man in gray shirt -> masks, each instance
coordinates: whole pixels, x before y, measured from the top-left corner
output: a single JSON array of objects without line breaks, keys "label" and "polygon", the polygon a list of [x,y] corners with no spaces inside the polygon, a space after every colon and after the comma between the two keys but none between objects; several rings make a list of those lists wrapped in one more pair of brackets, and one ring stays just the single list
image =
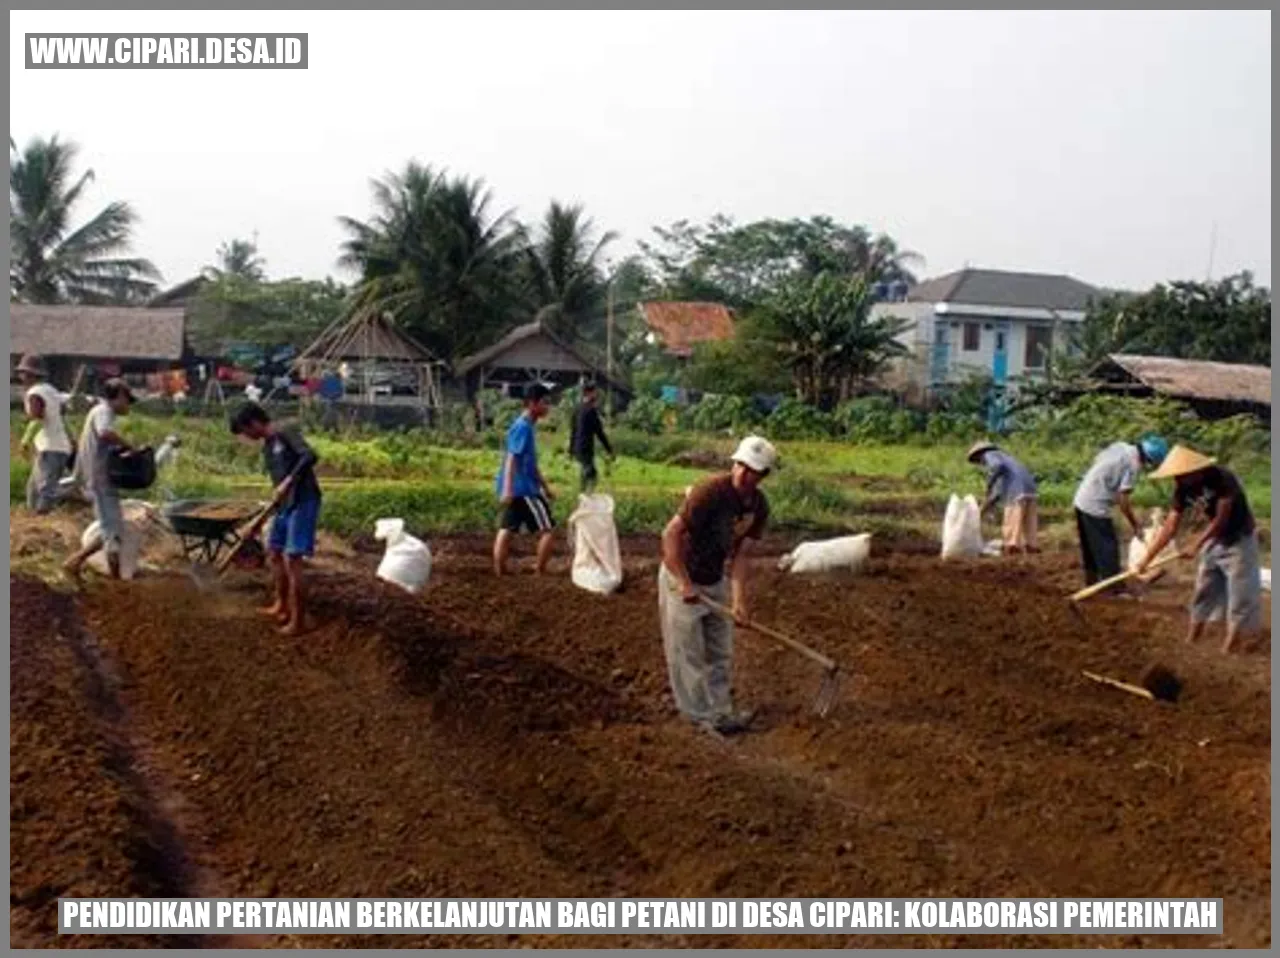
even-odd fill
[{"label": "man in gray shirt", "polygon": [[1115,442],[1098,454],[1078,488],[1073,502],[1076,517],[1086,583],[1090,585],[1119,574],[1121,570],[1119,542],[1111,515],[1112,509],[1118,506],[1131,528],[1135,537],[1142,537],[1140,524],[1131,504],[1131,493],[1143,468],[1150,470],[1160,466],[1168,452],[1168,445],[1162,437],[1148,434],[1135,443]]}]

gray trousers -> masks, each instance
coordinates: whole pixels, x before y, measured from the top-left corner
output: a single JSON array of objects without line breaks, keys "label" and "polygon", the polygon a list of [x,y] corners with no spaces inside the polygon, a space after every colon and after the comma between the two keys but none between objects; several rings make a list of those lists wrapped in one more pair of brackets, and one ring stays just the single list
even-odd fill
[{"label": "gray trousers", "polygon": [[1225,613],[1230,624],[1241,630],[1257,630],[1261,625],[1261,583],[1259,549],[1256,533],[1250,533],[1228,547],[1216,541],[1207,546],[1201,555],[1190,610],[1192,620],[1196,622],[1216,621]]},{"label": "gray trousers", "polygon": [[70,454],[63,452],[45,451],[36,453],[31,469],[26,487],[26,503],[28,508],[38,513],[47,513],[57,501],[59,489],[59,481],[65,469]]},{"label": "gray trousers", "polygon": [[[661,564],[658,578],[659,612],[661,629],[671,688],[677,706],[684,715],[697,723],[731,715],[731,671],[734,633],[733,624],[704,605],[684,603],[676,578]],[[698,587],[710,597],[723,605],[728,588],[723,579],[714,586]]]}]

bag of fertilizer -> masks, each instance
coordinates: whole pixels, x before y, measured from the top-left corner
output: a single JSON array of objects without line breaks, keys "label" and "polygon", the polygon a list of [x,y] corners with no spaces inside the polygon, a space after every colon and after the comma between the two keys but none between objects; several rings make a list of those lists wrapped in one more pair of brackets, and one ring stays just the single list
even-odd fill
[{"label": "bag of fertilizer", "polygon": [[970,495],[961,500],[958,496],[953,494],[948,502],[942,528],[942,544],[941,557],[945,559],[981,555],[984,547],[981,531],[980,509],[974,496]]},{"label": "bag of fertilizer", "polygon": [[[130,580],[136,576],[140,563],[140,557],[151,505],[141,500],[122,500],[120,505],[123,522],[119,557],[121,579]],[[86,561],[89,567],[105,576],[111,573],[105,550],[99,550]],[[95,519],[82,534],[81,547],[86,548],[100,540],[100,523]]]},{"label": "bag of fertilizer", "polygon": [[870,557],[870,534],[860,534],[816,542],[804,542],[778,560],[778,569],[800,574],[842,571],[860,572]]},{"label": "bag of fertilizer", "polygon": [[[1164,521],[1164,510],[1156,509],[1152,513],[1141,538],[1135,537],[1131,539],[1128,549],[1127,562],[1127,569],[1132,572],[1146,557],[1149,545],[1158,533]],[[1172,555],[1176,550],[1176,546],[1171,542],[1156,560],[1163,559]],[[1156,576],[1163,574],[1163,570],[1157,570],[1152,574]]]},{"label": "bag of fertilizer", "polygon": [[386,541],[387,549],[378,567],[376,574],[379,579],[399,586],[412,594],[420,593],[429,579],[432,563],[430,550],[424,542],[405,532],[403,520],[398,518],[378,519],[375,524],[375,539]]},{"label": "bag of fertilizer", "polygon": [[578,507],[568,519],[573,538],[573,559],[570,579],[580,588],[600,594],[611,594],[622,584],[623,574],[619,543],[614,520],[614,499],[606,494],[580,495]]}]

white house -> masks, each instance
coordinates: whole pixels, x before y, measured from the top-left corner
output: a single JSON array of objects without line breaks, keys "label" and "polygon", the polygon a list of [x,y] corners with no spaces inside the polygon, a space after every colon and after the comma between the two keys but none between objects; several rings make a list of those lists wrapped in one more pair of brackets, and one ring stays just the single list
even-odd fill
[{"label": "white house", "polygon": [[1101,297],[1102,291],[1069,276],[968,268],[920,283],[908,290],[904,301],[876,303],[872,316],[905,318],[910,323],[898,339],[911,351],[897,371],[901,387],[913,392],[926,391],[979,374],[989,375],[997,383],[1042,374],[1050,348],[1065,341],[1068,326],[1082,322],[1091,301]]}]

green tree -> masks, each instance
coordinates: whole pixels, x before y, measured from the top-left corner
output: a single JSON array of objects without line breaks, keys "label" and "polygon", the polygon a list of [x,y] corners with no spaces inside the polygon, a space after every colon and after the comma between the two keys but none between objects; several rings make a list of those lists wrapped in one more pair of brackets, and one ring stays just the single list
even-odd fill
[{"label": "green tree", "polygon": [[874,235],[864,227],[843,225],[826,216],[788,220],[766,219],[739,226],[726,216],[717,215],[702,226],[680,220],[668,227],[654,227],[658,242],[640,242],[640,247],[662,293],[662,298],[718,301],[741,311],[756,307],[795,277],[813,277],[821,273],[864,277],[871,283],[901,281],[912,283],[916,279],[910,268],[921,260],[918,255],[901,249],[889,235]]},{"label": "green tree", "polygon": [[490,212],[491,197],[481,180],[450,176],[411,161],[400,174],[389,174],[373,182],[374,216],[366,222],[343,216],[339,222],[348,233],[340,263],[361,273],[352,301],[352,309],[375,310],[389,315],[443,358],[456,359],[491,341],[495,334],[520,316],[523,299],[520,270],[524,247],[522,234],[509,211],[495,215]]},{"label": "green tree", "polygon": [[260,283],[266,279],[265,264],[254,241],[239,239],[234,239],[219,246],[217,251],[218,265],[205,267],[204,274],[211,279],[227,276],[233,276]]},{"label": "green tree", "polygon": [[869,280],[860,276],[848,277],[824,270],[813,276],[799,276],[789,280],[765,302],[759,313],[762,337],[773,345],[779,359],[790,372],[798,399],[827,410],[849,397],[881,371],[888,361],[907,352],[896,338],[907,324],[899,319],[873,319],[870,312],[874,301]]},{"label": "green tree", "polygon": [[111,202],[81,226],[72,227],[73,210],[94,174],[90,168],[77,178],[72,169],[79,149],[74,143],[60,141],[56,135],[48,139],[35,138],[19,151],[11,137],[10,226],[12,252],[10,272],[11,300],[34,303],[69,303],[98,304],[143,302],[156,291],[160,273],[149,260],[120,255],[129,251],[137,216],[126,202]]},{"label": "green tree", "polygon": [[[1076,366],[1091,365],[1109,353],[1125,353],[1226,362],[1271,365],[1271,306],[1269,289],[1254,286],[1251,273],[1243,272],[1212,283],[1185,281],[1159,284],[1141,295],[1110,295],[1089,311],[1072,346],[1079,358]],[[1069,364],[1059,360],[1060,370],[1069,369]]]},{"label": "green tree", "polygon": [[610,231],[597,237],[594,225],[579,205],[568,206],[552,201],[536,233],[530,236],[525,230],[525,264],[529,295],[536,312],[563,333],[597,340],[602,330],[606,301],[607,281],[600,259],[605,247],[617,239],[617,234]]},{"label": "green tree", "polygon": [[188,310],[188,333],[195,351],[205,355],[221,355],[231,343],[246,343],[268,350],[289,345],[300,351],[342,315],[348,305],[346,288],[330,279],[319,282],[294,278],[276,282],[259,282],[230,272],[213,279],[202,288]]}]

